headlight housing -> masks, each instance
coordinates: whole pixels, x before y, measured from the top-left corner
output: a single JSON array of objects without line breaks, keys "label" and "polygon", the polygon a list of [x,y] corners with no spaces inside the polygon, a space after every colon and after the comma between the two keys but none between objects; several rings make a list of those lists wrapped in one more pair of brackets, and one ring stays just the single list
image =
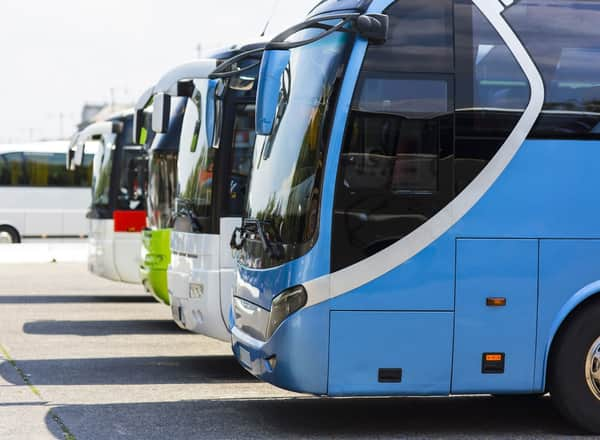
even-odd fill
[{"label": "headlight housing", "polygon": [[269,321],[266,334],[267,339],[270,338],[285,319],[305,306],[308,298],[307,293],[303,286],[296,286],[284,291],[273,300]]}]

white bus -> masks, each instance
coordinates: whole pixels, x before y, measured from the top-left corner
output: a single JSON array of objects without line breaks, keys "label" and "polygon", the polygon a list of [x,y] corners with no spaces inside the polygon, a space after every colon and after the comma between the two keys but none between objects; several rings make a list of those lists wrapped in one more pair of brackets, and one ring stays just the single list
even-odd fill
[{"label": "white bus", "polygon": [[65,171],[66,152],[69,142],[58,141],[26,144],[0,145],[0,243],[18,243],[27,238],[74,238],[87,236],[89,229],[89,222],[85,217],[91,202],[91,183],[93,156],[94,151],[87,151],[83,161],[83,167],[72,173]]},{"label": "white bus", "polygon": [[88,267],[91,272],[101,277],[116,281],[136,284],[141,283],[139,271],[140,266],[141,232],[146,227],[145,182],[147,170],[147,157],[142,145],[132,145],[133,133],[133,111],[127,111],[112,116],[106,121],[90,125],[74,136],[70,145],[64,148],[70,152],[66,164],[75,174],[85,161],[85,154],[90,154],[90,145],[94,145],[96,152],[93,162],[92,199],[88,215],[90,221]]}]

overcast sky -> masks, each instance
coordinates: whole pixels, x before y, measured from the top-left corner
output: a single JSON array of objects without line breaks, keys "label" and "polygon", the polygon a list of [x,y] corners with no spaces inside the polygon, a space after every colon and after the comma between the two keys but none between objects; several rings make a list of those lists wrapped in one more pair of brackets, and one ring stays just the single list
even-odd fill
[{"label": "overcast sky", "polygon": [[302,19],[317,0],[26,0],[10,1],[0,0],[0,139],[0,143],[59,137],[61,129],[61,113],[63,121],[63,135],[70,136],[79,119],[83,103],[110,102],[112,89],[116,102],[134,102],[142,91],[157,81],[166,70],[197,56],[199,43],[206,50],[258,38],[273,10],[274,16],[267,34],[272,34]]}]

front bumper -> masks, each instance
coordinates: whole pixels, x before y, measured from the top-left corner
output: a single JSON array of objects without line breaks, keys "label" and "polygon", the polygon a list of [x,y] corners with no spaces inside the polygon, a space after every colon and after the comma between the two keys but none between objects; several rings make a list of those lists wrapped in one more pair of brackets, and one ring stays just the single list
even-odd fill
[{"label": "front bumper", "polygon": [[[228,342],[230,338],[229,330],[222,316],[221,310],[220,271],[176,271],[171,268],[168,272],[168,284],[170,301],[173,319],[180,327],[189,331]],[[192,267],[192,262],[183,266]],[[179,261],[184,257],[178,257]],[[202,293],[198,295],[200,289]]]},{"label": "front bumper", "polygon": [[154,297],[158,301],[166,305],[170,305],[167,276],[167,269],[170,262],[170,230],[148,230],[143,232],[142,260],[142,264],[139,271],[142,283],[146,291]]},{"label": "front bumper", "polygon": [[236,325],[231,329],[232,351],[242,366],[249,372],[258,378],[274,385],[292,391],[320,395],[327,394],[328,357],[329,345],[328,331],[329,325],[329,312],[326,306],[315,306],[299,311],[288,317],[268,340],[261,341]]},{"label": "front bumper", "polygon": [[140,275],[144,289],[158,301],[166,305],[170,305],[170,301],[168,289],[167,274],[166,270],[149,269],[143,265],[140,269]]}]

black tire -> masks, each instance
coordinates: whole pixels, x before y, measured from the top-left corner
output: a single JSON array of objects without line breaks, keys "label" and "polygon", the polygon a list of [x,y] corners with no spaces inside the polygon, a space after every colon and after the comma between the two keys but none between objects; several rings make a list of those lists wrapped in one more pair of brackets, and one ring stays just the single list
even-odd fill
[{"label": "black tire", "polygon": [[594,434],[600,434],[600,396],[597,396],[586,378],[587,359],[591,349],[597,345],[600,337],[600,300],[596,299],[583,305],[567,322],[560,332],[554,343],[550,359],[548,378],[549,388],[554,405],[564,417],[582,429]]},{"label": "black tire", "polygon": [[5,233],[3,234],[7,234],[10,238],[10,243],[16,244],[21,242],[21,239],[19,233],[13,228],[9,226],[0,226],[0,234]]}]

